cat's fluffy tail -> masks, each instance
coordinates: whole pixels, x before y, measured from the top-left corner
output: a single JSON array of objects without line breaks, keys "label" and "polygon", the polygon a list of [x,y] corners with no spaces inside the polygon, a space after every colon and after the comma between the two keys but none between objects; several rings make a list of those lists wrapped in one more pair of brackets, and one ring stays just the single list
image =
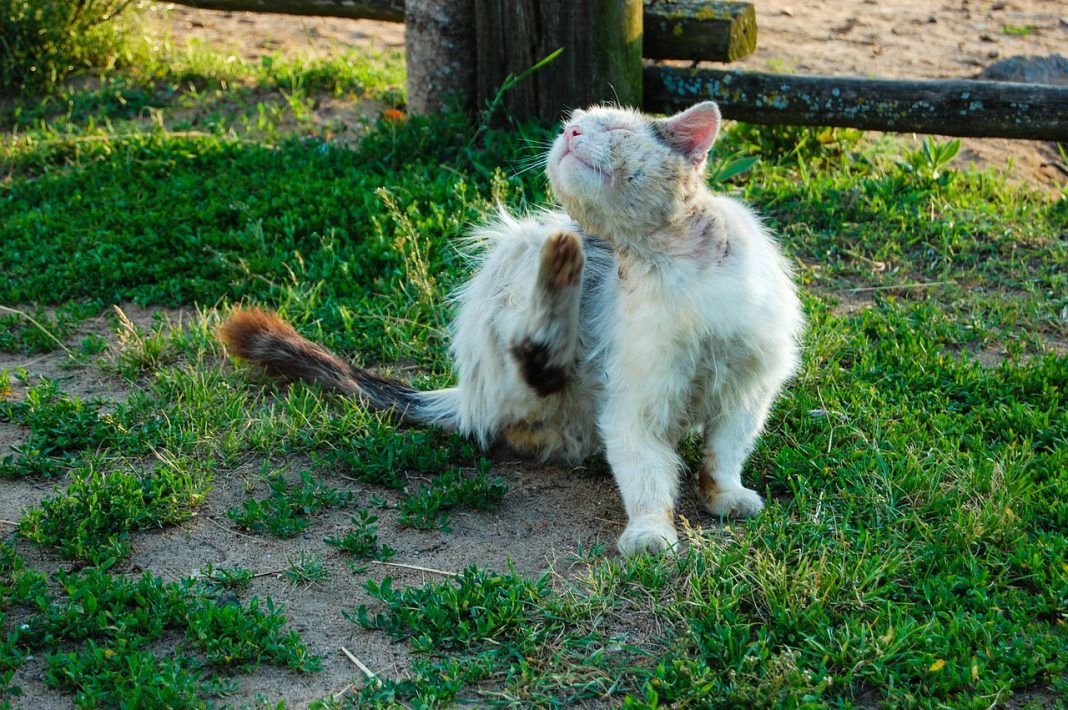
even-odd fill
[{"label": "cat's fluffy tail", "polygon": [[229,353],[262,368],[268,375],[289,380],[307,380],[344,394],[355,395],[374,409],[395,411],[413,423],[440,425],[456,429],[458,397],[458,390],[450,389],[422,392],[396,380],[385,378],[346,362],[324,348],[304,338],[291,326],[273,313],[257,309],[242,309],[234,312],[219,328],[218,337]]}]

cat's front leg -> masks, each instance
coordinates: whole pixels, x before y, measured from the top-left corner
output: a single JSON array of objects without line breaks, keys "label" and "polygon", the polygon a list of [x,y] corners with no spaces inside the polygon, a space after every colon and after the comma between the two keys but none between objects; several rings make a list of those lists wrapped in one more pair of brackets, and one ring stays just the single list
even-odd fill
[{"label": "cat's front leg", "polygon": [[520,373],[526,383],[541,396],[553,394],[565,386],[575,359],[584,264],[585,260],[581,239],[575,232],[557,231],[548,236],[540,251],[538,272],[521,326],[512,338],[511,352],[519,366]]},{"label": "cat's front leg", "polygon": [[678,476],[682,463],[673,444],[653,434],[645,423],[635,418],[636,410],[610,405],[602,418],[602,431],[605,441],[606,455],[622,497],[629,521],[618,542],[619,549],[625,555],[663,551],[673,547],[679,542],[674,524],[674,505],[678,492]]},{"label": "cat's front leg", "polygon": [[757,409],[739,409],[721,411],[715,421],[706,425],[702,467],[698,479],[698,489],[704,508],[715,516],[741,518],[754,516],[763,510],[764,504],[760,495],[755,491],[744,486],[741,477],[744,461],[752,449],[766,417],[770,401]]}]

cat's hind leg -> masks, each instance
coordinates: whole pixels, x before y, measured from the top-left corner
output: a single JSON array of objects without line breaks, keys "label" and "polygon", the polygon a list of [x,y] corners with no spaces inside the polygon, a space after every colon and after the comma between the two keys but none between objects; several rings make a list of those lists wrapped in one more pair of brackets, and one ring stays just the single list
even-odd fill
[{"label": "cat's hind leg", "polygon": [[563,389],[573,368],[577,350],[579,313],[582,291],[583,269],[585,261],[581,238],[573,231],[561,230],[549,234],[540,251],[537,276],[521,327],[514,333],[510,349],[524,381],[540,396],[547,396]]}]

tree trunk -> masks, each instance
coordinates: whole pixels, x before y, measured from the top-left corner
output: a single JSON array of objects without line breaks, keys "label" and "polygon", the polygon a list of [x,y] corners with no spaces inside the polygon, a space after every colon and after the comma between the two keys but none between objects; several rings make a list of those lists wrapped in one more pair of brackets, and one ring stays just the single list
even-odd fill
[{"label": "tree trunk", "polygon": [[473,0],[407,0],[405,7],[405,53],[407,72],[408,110],[415,114],[435,113],[450,107],[470,111],[475,93],[475,82],[474,4]]},{"label": "tree trunk", "polygon": [[521,117],[537,116],[554,121],[566,110],[604,101],[612,101],[629,106],[639,106],[641,100],[642,0],[475,0],[477,49],[477,94],[481,103],[492,100],[509,75],[518,76],[558,48],[564,52],[550,64],[526,78],[505,95],[504,104],[514,114]]}]

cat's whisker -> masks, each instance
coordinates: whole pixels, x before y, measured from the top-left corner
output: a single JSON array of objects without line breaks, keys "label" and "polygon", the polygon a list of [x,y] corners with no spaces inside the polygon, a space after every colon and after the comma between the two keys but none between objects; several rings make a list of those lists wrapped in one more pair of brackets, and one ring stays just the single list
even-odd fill
[{"label": "cat's whisker", "polygon": [[546,168],[546,159],[537,159],[528,162],[526,165],[521,165],[514,169],[512,173],[513,176],[519,176],[535,170],[542,171]]}]

